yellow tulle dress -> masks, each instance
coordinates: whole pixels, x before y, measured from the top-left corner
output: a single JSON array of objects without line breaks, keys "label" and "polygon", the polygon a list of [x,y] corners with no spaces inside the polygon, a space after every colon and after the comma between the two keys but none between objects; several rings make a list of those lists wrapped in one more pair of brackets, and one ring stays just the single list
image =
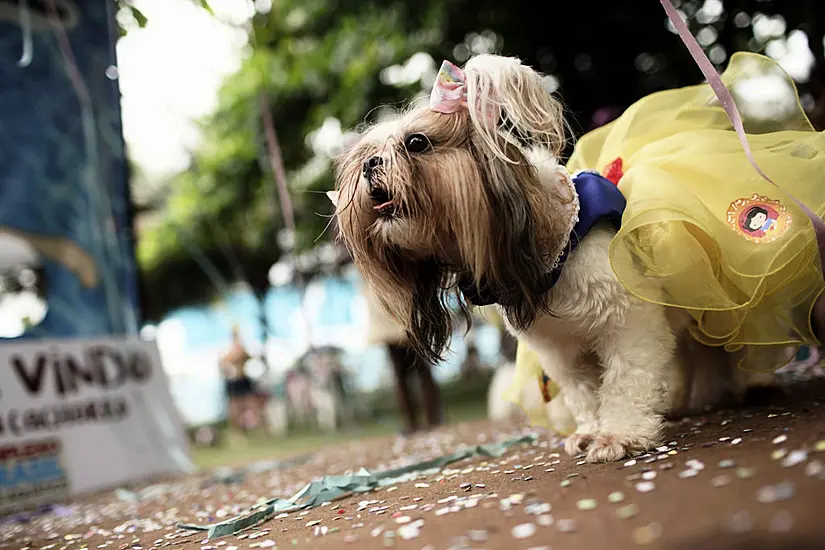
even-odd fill
[{"label": "yellow tulle dress", "polygon": [[[815,132],[802,108],[794,82],[773,60],[756,54],[736,53],[721,77],[736,99],[757,164],[779,187],[764,180],[750,164],[733,127],[708,84],[654,93],[633,104],[620,118],[580,138],[567,167],[569,171],[588,170],[619,172],[618,185],[627,201],[621,228],[608,250],[614,272],[628,291],[644,300],[687,310],[697,322],[693,335],[700,342],[733,351],[744,350],[741,368],[748,368],[748,359],[763,346],[797,347],[803,344],[818,345],[809,320],[814,302],[825,286],[812,224],[794,198],[822,217],[825,213],[825,133]],[[516,382],[507,395],[516,401],[518,384],[537,383],[542,374],[536,355],[521,342],[519,346]],[[647,281],[630,275],[639,269]],[[653,292],[658,285],[664,292]]]}]

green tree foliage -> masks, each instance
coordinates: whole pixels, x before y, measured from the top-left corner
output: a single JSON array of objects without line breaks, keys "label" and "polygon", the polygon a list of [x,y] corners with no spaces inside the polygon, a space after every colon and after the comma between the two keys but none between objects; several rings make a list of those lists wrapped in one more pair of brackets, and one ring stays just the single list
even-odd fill
[{"label": "green tree foliage", "polygon": [[[399,104],[422,90],[420,81],[399,85],[382,84],[381,72],[389,66],[402,65],[419,51],[431,55],[438,64],[443,57],[461,63],[473,52],[498,51],[517,56],[541,70],[555,76],[577,133],[589,129],[593,113],[606,106],[621,110],[640,97],[656,90],[697,83],[701,77],[678,38],[665,26],[665,16],[657,2],[630,3],[595,0],[536,2],[525,0],[419,0],[281,0],[251,21],[249,51],[237,73],[227,78],[220,92],[218,110],[203,123],[204,145],[194,154],[191,169],[172,180],[157,222],[140,237],[138,252],[142,271],[144,314],[154,320],[175,307],[212,297],[217,290],[216,277],[228,280],[244,279],[259,291],[266,289],[268,268],[282,255],[276,236],[284,226],[266,146],[260,108],[261,96],[267,98],[279,140],[297,220],[296,249],[305,250],[332,235],[324,231],[330,210],[324,191],[333,187],[330,158],[313,150],[307,138],[330,118],[339,121],[343,129],[352,128],[374,116],[374,106]],[[733,51],[741,50],[763,51],[769,39],[756,40],[751,23],[757,14],[781,15],[787,25],[782,34],[798,28],[805,30],[821,65],[822,55],[821,0],[725,0],[720,11],[713,0],[684,0],[675,4],[686,14],[693,31],[713,38],[706,45],[722,66]],[[202,270],[207,264],[217,269],[210,279]]]},{"label": "green tree foliage", "polygon": [[[320,236],[328,240],[329,202],[323,192],[333,187],[329,158],[314,155],[306,137],[330,118],[340,120],[344,128],[357,125],[374,104],[398,103],[421,88],[418,83],[400,87],[382,86],[378,75],[384,67],[403,62],[418,51],[431,50],[441,36],[436,30],[442,18],[438,7],[427,10],[402,5],[379,8],[369,2],[310,0],[290,0],[276,3],[271,13],[255,16],[250,33],[250,51],[238,72],[227,79],[219,93],[219,109],[203,123],[204,144],[194,155],[191,169],[168,184],[171,192],[162,210],[162,219],[141,237],[137,253],[142,270],[144,311],[148,318],[156,318],[172,308],[208,298],[216,291],[215,281],[202,274],[204,261],[214,266],[224,279],[243,279],[259,291],[266,287],[268,269],[281,255],[276,235],[284,226],[266,146],[260,108],[261,94],[268,99],[287,172],[298,226],[294,247],[299,250],[310,249]],[[201,258],[192,258],[193,247],[204,252]]]}]

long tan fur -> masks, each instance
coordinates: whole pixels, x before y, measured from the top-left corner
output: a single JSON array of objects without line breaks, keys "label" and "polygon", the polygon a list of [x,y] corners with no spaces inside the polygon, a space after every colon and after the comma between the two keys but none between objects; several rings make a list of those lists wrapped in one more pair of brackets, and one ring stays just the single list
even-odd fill
[{"label": "long tan fur", "polygon": [[[546,90],[539,75],[513,59],[479,55],[466,65],[468,104],[476,107],[450,114],[436,113],[423,103],[415,104],[392,120],[366,129],[358,142],[337,160],[337,213],[340,234],[360,270],[389,314],[405,327],[416,347],[432,360],[441,357],[452,333],[452,315],[446,303],[459,278],[472,280],[476,284],[511,298],[505,312],[515,326],[526,329],[546,306],[544,295],[536,286],[541,276],[549,270],[563,249],[571,224],[569,197],[559,203],[560,195],[549,194],[526,156],[530,148],[540,148],[557,155],[565,140],[561,105]],[[390,194],[396,207],[391,220],[376,214],[362,170],[365,160],[375,155],[384,160],[371,177]],[[424,134],[432,146],[427,152],[411,153],[404,148],[404,140],[414,134]]]}]

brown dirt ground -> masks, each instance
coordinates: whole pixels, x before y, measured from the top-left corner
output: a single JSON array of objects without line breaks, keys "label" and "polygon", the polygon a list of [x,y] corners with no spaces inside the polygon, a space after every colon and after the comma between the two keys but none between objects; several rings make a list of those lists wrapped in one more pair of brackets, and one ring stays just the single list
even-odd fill
[{"label": "brown dirt ground", "polygon": [[[558,438],[544,433],[536,444],[513,448],[499,460],[471,459],[449,466],[439,474],[337,501],[326,506],[273,519],[240,535],[206,542],[203,534],[175,530],[176,522],[209,523],[240,513],[261,498],[288,497],[317,476],[343,473],[363,466],[376,471],[453,452],[462,444],[472,445],[517,436],[524,428],[479,422],[465,424],[407,439],[382,438],[327,448],[302,465],[246,475],[242,483],[228,485],[203,474],[157,486],[139,502],[125,502],[114,492],[89,497],[55,513],[36,517],[25,523],[0,523],[0,548],[55,550],[114,549],[239,550],[249,548],[380,548],[437,549],[462,548],[507,550],[632,548],[691,549],[823,549],[825,540],[825,380],[814,380],[792,386],[790,398],[772,406],[745,410],[718,412],[673,423],[667,430],[670,454],[659,451],[636,460],[635,464],[587,465],[563,454]],[[532,524],[532,537],[516,538],[521,524]],[[623,492],[623,502],[612,503],[607,495]],[[632,517],[622,519],[618,515],[635,507]],[[357,509],[363,500],[376,501]],[[692,469],[692,478],[679,474]]]}]

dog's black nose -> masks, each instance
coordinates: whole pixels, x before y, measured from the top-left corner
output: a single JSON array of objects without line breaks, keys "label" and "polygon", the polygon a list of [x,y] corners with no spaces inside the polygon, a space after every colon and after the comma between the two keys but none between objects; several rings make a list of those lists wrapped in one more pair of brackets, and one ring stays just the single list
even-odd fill
[{"label": "dog's black nose", "polygon": [[372,156],[366,160],[363,164],[363,173],[368,179],[374,169],[383,164],[383,159],[379,156]]}]

